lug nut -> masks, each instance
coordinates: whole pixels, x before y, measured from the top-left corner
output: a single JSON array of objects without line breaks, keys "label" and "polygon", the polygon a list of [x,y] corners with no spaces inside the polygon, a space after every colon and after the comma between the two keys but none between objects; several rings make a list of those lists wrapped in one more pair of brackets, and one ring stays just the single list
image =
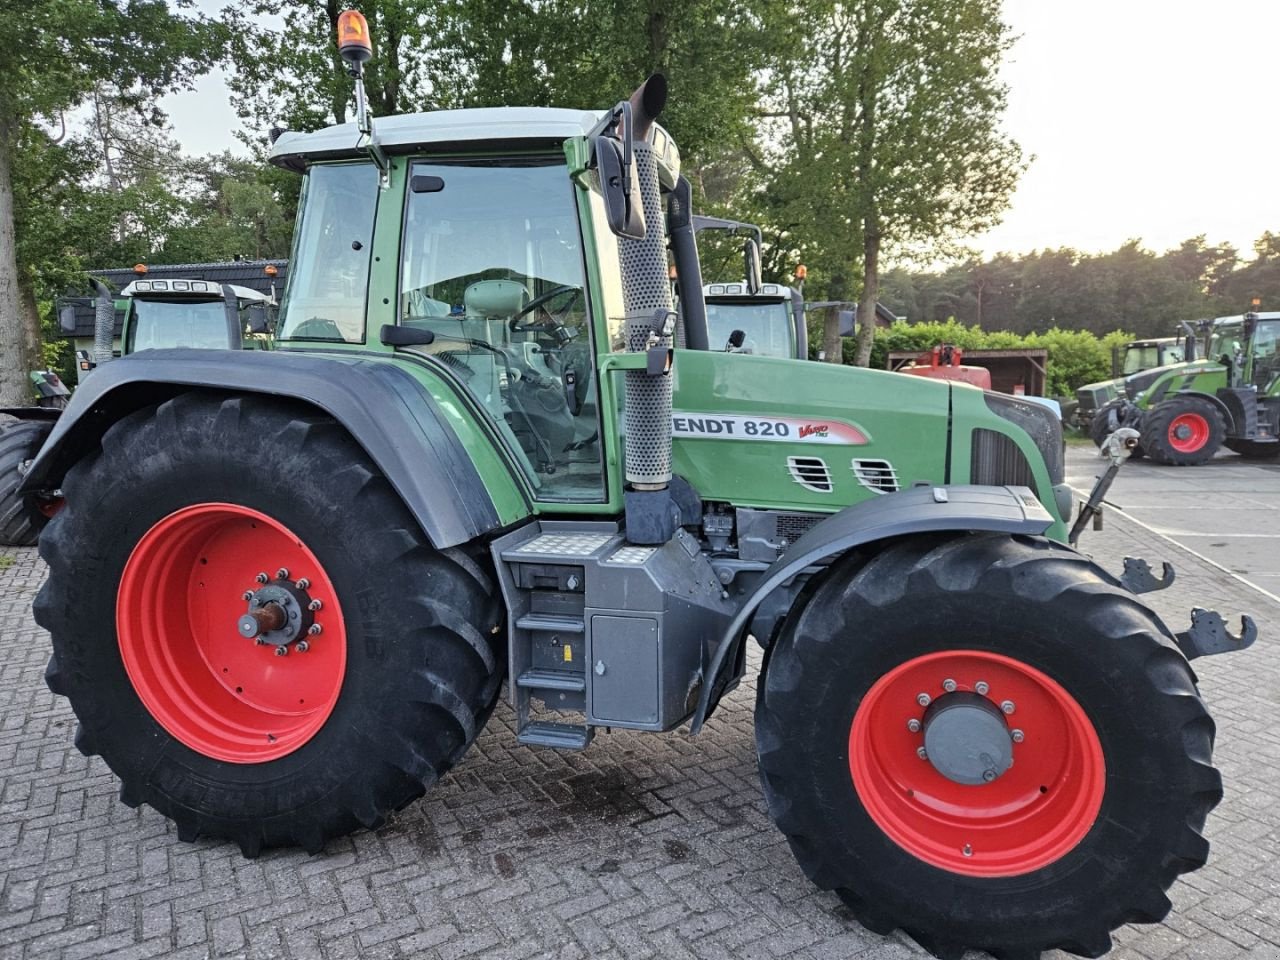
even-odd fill
[{"label": "lug nut", "polygon": [[309,649],[309,643],[305,640],[301,640],[296,643],[296,650],[300,653],[306,653]]},{"label": "lug nut", "polygon": [[279,645],[275,647],[275,655],[278,657],[282,657],[287,655],[289,651],[287,645]]},{"label": "lug nut", "polygon": [[947,679],[943,681],[942,686],[944,690],[949,693],[954,692],[958,688],[955,680],[951,679]]},{"label": "lug nut", "polygon": [[984,781],[989,783],[994,781],[997,777],[997,772],[993,769],[989,768],[983,771],[982,777]]},{"label": "lug nut", "polygon": [[917,749],[917,756],[922,760],[927,760],[927,753],[926,748],[922,746]]},{"label": "lug nut", "polygon": [[931,697],[926,693],[923,692],[917,695],[916,701],[920,706],[925,707],[929,705],[931,701]]},{"label": "lug nut", "polygon": [[962,854],[966,857],[972,857],[973,851],[971,845],[965,844],[962,850]]},{"label": "lug nut", "polygon": [[1024,732],[1020,729],[1015,729],[1011,731],[1011,737],[1014,743],[1022,743],[1025,738]]},{"label": "lug nut", "polygon": [[284,580],[288,578],[289,572],[287,568],[282,567],[277,570],[276,574],[276,578],[280,580]]},{"label": "lug nut", "polygon": [[921,724],[918,719],[912,718],[907,723],[908,730],[912,733],[918,733],[921,728]]},{"label": "lug nut", "polygon": [[1001,703],[1000,707],[1003,713],[1007,715],[1012,715],[1015,711],[1015,705],[1013,701],[1009,700],[1006,700]]},{"label": "lug nut", "polygon": [[308,610],[315,612],[321,610],[323,606],[321,599],[312,599],[308,605]]},{"label": "lug nut", "polygon": [[301,590],[309,589],[310,583],[309,579],[305,578],[300,578],[295,582],[295,586]]},{"label": "lug nut", "polygon": [[245,591],[242,596],[242,600],[248,601],[252,600],[254,596],[254,591]]},{"label": "lug nut", "polygon": [[270,579],[269,575],[265,572],[259,572],[255,578],[258,583],[262,584],[266,584]]},{"label": "lug nut", "polygon": [[255,645],[265,645],[267,642],[263,637],[259,636],[255,638]]},{"label": "lug nut", "polygon": [[312,636],[319,636],[323,631],[322,625],[318,623],[313,623],[308,629],[308,634]]},{"label": "lug nut", "polygon": [[978,694],[984,696],[988,694],[990,688],[988,683],[984,681],[978,681],[975,685],[975,689]]}]

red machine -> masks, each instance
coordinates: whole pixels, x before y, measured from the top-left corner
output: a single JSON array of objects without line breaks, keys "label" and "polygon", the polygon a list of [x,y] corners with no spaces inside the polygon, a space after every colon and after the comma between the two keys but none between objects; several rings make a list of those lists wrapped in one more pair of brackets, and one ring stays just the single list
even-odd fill
[{"label": "red machine", "polygon": [[902,373],[938,379],[959,380],[987,390],[992,389],[991,371],[984,367],[962,365],[963,349],[949,344],[943,344],[934,347],[930,352],[920,355],[913,363],[898,369]]}]

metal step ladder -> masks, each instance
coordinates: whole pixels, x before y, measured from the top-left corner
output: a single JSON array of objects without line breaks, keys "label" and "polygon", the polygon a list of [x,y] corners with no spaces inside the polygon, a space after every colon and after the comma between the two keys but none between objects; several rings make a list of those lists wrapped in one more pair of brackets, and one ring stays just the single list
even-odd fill
[{"label": "metal step ladder", "polygon": [[[590,743],[595,729],[586,724],[586,631],[583,611],[587,578],[597,558],[616,547],[622,540],[615,523],[539,520],[496,541],[492,547],[509,613],[509,647],[510,691],[517,718],[517,738],[520,743],[564,749],[583,749]],[[534,700],[542,703],[548,713],[576,715],[576,722],[534,716]]]}]

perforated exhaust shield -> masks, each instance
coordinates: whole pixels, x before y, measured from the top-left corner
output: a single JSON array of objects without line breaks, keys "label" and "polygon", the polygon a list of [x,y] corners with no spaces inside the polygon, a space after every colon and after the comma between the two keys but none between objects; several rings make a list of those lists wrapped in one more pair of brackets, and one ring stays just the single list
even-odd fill
[{"label": "perforated exhaust shield", "polygon": [[[647,142],[637,142],[633,151],[647,229],[643,240],[618,239],[624,301],[627,312],[626,339],[628,352],[643,352],[650,347],[651,326],[655,310],[673,310],[670,284],[667,269],[664,231],[656,161]],[[661,489],[671,480],[671,443],[672,380],[670,376],[651,376],[642,370],[625,372],[625,474],[627,482],[640,489]],[[672,347],[671,336],[657,339],[657,346]]]}]

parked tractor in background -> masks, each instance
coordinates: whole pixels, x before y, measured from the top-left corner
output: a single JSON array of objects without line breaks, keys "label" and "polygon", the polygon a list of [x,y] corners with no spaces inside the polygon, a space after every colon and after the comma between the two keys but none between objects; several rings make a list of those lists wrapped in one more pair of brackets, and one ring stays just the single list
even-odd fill
[{"label": "parked tractor in background", "polygon": [[1219,318],[1201,327],[1206,343],[1202,358],[1134,374],[1124,381],[1125,396],[1104,407],[1095,418],[1091,432],[1095,437],[1110,428],[1129,427],[1140,431],[1142,451],[1160,464],[1196,465],[1208,462],[1223,446],[1249,459],[1271,459],[1280,454],[1280,312],[1254,313]]},{"label": "parked tractor in background", "polygon": [[[276,139],[270,160],[307,178],[274,352],[150,351],[105,363],[80,389],[26,476],[25,493],[64,499],[39,541],[50,571],[34,607],[54,646],[46,680],[76,711],[80,749],[106,758],[129,805],[147,803],[175,822],[179,838],[229,837],[248,855],[283,844],[320,852],[330,838],[378,824],[433,786],[477,738],[507,679],[520,744],[582,750],[603,729],[697,732],[746,673],[749,637],[766,647],[756,707],[756,737],[767,806],[807,873],[877,932],[901,927],[940,957],[958,957],[969,947],[1025,959],[1056,947],[1098,957],[1118,924],[1163,918],[1174,878],[1205,863],[1204,819],[1223,791],[1210,760],[1214,729],[1186,659],[1248,645],[1207,620],[1175,633],[1136,597],[1153,578],[1111,575],[1063,543],[1069,502],[1060,423],[1037,405],[944,382],[712,348],[680,152],[657,120],[667,93],[658,76],[607,112],[499,107],[369,119],[359,75],[371,52],[364,18],[348,10],[339,19],[339,48],[357,82],[356,122]],[[682,312],[673,312],[667,257],[677,264]]]},{"label": "parked tractor in background", "polygon": [[[132,271],[104,271],[127,276],[140,275],[115,295],[96,274],[93,281],[99,293],[93,298],[63,298],[58,305],[61,330],[74,342],[78,379],[82,379],[99,364],[119,355],[166,347],[188,347],[208,349],[270,349],[275,296],[247,287],[189,276],[160,279],[137,267]],[[48,498],[30,498],[17,494],[23,474],[50,433],[70,393],[56,374],[46,371],[31,375],[42,395],[36,406],[0,409],[0,545],[25,546],[34,545],[49,511]],[[227,271],[228,266],[247,273],[244,264],[189,265],[193,273]],[[271,272],[263,274],[273,285],[280,270],[271,264]],[[157,268],[156,273],[173,273],[177,268]]]},{"label": "parked tractor in background", "polygon": [[1077,402],[1075,424],[1080,430],[1088,432],[1099,447],[1109,434],[1097,436],[1093,429],[1096,416],[1103,407],[1122,396],[1125,378],[1133,374],[1158,367],[1168,366],[1186,360],[1183,338],[1172,337],[1132,341],[1113,350],[1111,379],[1081,386],[1076,390]]}]

